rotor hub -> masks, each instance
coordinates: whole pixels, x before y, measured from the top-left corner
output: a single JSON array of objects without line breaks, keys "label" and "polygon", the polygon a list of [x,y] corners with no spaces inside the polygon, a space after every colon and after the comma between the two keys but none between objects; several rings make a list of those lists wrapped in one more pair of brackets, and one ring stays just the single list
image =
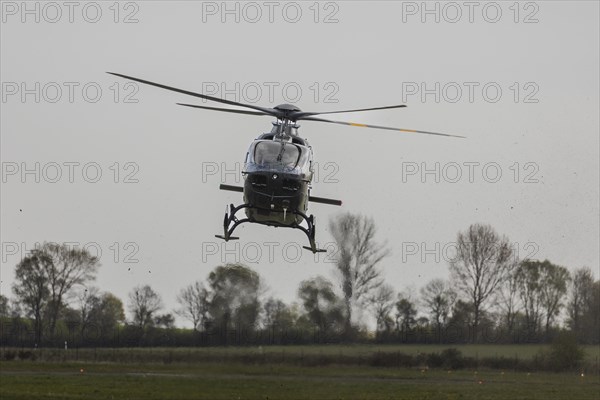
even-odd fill
[{"label": "rotor hub", "polygon": [[274,107],[275,110],[277,110],[285,112],[297,112],[301,111],[301,109],[294,105],[285,103],[286,104],[281,104]]}]

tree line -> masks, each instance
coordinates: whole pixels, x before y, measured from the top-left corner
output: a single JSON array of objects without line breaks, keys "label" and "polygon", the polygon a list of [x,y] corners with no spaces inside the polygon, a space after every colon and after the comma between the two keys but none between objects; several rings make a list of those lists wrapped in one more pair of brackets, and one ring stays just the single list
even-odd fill
[{"label": "tree line", "polygon": [[[198,280],[180,289],[176,296],[178,308],[169,312],[164,306],[161,295],[148,285],[141,285],[132,289],[127,298],[127,319],[123,300],[92,285],[101,264],[85,250],[47,242],[19,262],[16,267],[12,300],[0,294],[1,341],[3,345],[55,345],[67,340],[85,346],[269,344],[343,342],[436,343],[518,343],[549,342],[561,332],[570,332],[579,343],[600,344],[600,283],[589,268],[583,267],[573,271],[545,260],[519,260],[507,237],[499,235],[490,225],[474,224],[457,234],[455,255],[449,263],[450,280],[434,278],[418,290],[396,290],[385,278],[381,263],[391,255],[387,245],[376,240],[376,225],[371,217],[347,213],[330,220],[330,230],[338,246],[332,279],[317,275],[299,283],[295,301],[290,304],[268,295],[266,283],[258,272],[242,264],[226,264],[215,267],[204,280]],[[175,327],[175,314],[189,321],[194,328],[184,329]],[[376,322],[373,330],[364,320],[368,314]]]}]

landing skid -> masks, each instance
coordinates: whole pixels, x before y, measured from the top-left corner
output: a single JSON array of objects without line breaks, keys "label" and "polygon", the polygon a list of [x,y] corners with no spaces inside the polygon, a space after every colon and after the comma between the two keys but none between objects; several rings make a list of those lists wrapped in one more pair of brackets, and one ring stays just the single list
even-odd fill
[{"label": "landing skid", "polygon": [[[310,246],[303,246],[303,248],[312,251],[313,253],[322,252],[326,252],[326,250],[317,248],[315,241],[315,229],[314,216],[312,215],[308,216],[300,211],[291,211],[290,214],[301,217],[307,224],[307,228],[296,223],[292,225],[286,225],[275,222],[265,223],[267,225],[282,227],[288,227],[302,230],[306,235],[308,237]],[[236,217],[236,213],[241,210],[247,208],[253,208],[248,204],[243,204],[236,207],[232,204],[230,204],[230,211],[225,213],[223,226],[224,226],[224,235],[215,235],[215,237],[222,239],[226,241],[239,239],[239,237],[231,236],[234,231],[240,224],[248,222],[257,222],[251,220],[248,218],[239,219]]]}]

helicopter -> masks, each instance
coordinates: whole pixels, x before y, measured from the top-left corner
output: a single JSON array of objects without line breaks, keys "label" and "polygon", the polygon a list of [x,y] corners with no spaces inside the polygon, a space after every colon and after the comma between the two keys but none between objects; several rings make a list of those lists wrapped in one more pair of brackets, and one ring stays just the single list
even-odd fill
[{"label": "helicopter", "polygon": [[[318,112],[306,112],[292,104],[281,104],[271,108],[242,103],[177,88],[134,77],[112,72],[106,73],[140,83],[231,106],[246,108],[245,110],[205,106],[178,102],[177,105],[206,110],[249,115],[274,117],[271,131],[260,135],[251,144],[246,154],[242,174],[244,178],[244,186],[221,184],[219,188],[223,190],[243,193],[243,204],[236,206],[230,204],[225,214],[223,224],[223,234],[215,236],[226,241],[240,239],[232,234],[241,223],[255,223],[270,226],[298,229],[304,232],[309,241],[309,246],[302,247],[315,253],[327,251],[318,248],[315,239],[316,228],[314,215],[307,215],[309,202],[338,206],[343,205],[341,200],[312,196],[310,192],[314,171],[313,151],[307,140],[298,135],[298,121],[313,121],[334,124],[440,136],[465,138],[461,136],[427,131],[398,128],[325,119],[316,116],[327,114],[349,113],[400,108],[405,108],[404,104],[359,109]],[[239,219],[236,215],[241,210],[245,210],[246,218]]]}]

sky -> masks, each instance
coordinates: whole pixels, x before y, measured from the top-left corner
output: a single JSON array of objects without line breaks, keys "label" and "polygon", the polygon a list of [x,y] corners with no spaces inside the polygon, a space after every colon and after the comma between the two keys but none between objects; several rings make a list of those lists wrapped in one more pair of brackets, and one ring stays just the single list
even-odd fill
[{"label": "sky", "polygon": [[[0,293],[11,297],[15,265],[35,244],[50,241],[84,247],[101,258],[101,267],[94,285],[125,300],[134,286],[149,284],[163,297],[166,312],[177,308],[176,295],[186,284],[205,278],[215,266],[228,262],[243,262],[260,273],[267,288],[266,294],[294,302],[299,283],[318,274],[333,279],[335,252],[327,223],[341,212],[362,213],[376,221],[378,242],[385,242],[392,254],[380,263],[387,281],[398,290],[418,289],[434,278],[446,278],[456,235],[474,223],[488,223],[513,243],[521,258],[546,259],[572,270],[586,265],[599,274],[599,3],[592,1],[482,2],[339,1],[327,2],[205,2],[183,1],[85,2],[2,2],[0,146],[2,172]],[[307,112],[406,104],[404,109],[335,115],[340,120],[464,135],[461,139],[366,129],[303,121],[299,133],[311,143],[318,166],[312,195],[342,199],[342,208],[312,203],[309,212],[317,217],[317,242],[331,252],[315,255],[300,248],[307,243],[302,231],[246,224],[238,228],[239,241],[224,243],[213,236],[221,233],[225,206],[242,202],[241,194],[217,190],[220,183],[243,184],[240,169],[249,144],[260,134],[271,130],[271,118],[218,113],[177,106],[177,102],[212,105],[192,97],[138,84],[108,75],[107,70],[219,97],[268,107],[290,102]]]}]

